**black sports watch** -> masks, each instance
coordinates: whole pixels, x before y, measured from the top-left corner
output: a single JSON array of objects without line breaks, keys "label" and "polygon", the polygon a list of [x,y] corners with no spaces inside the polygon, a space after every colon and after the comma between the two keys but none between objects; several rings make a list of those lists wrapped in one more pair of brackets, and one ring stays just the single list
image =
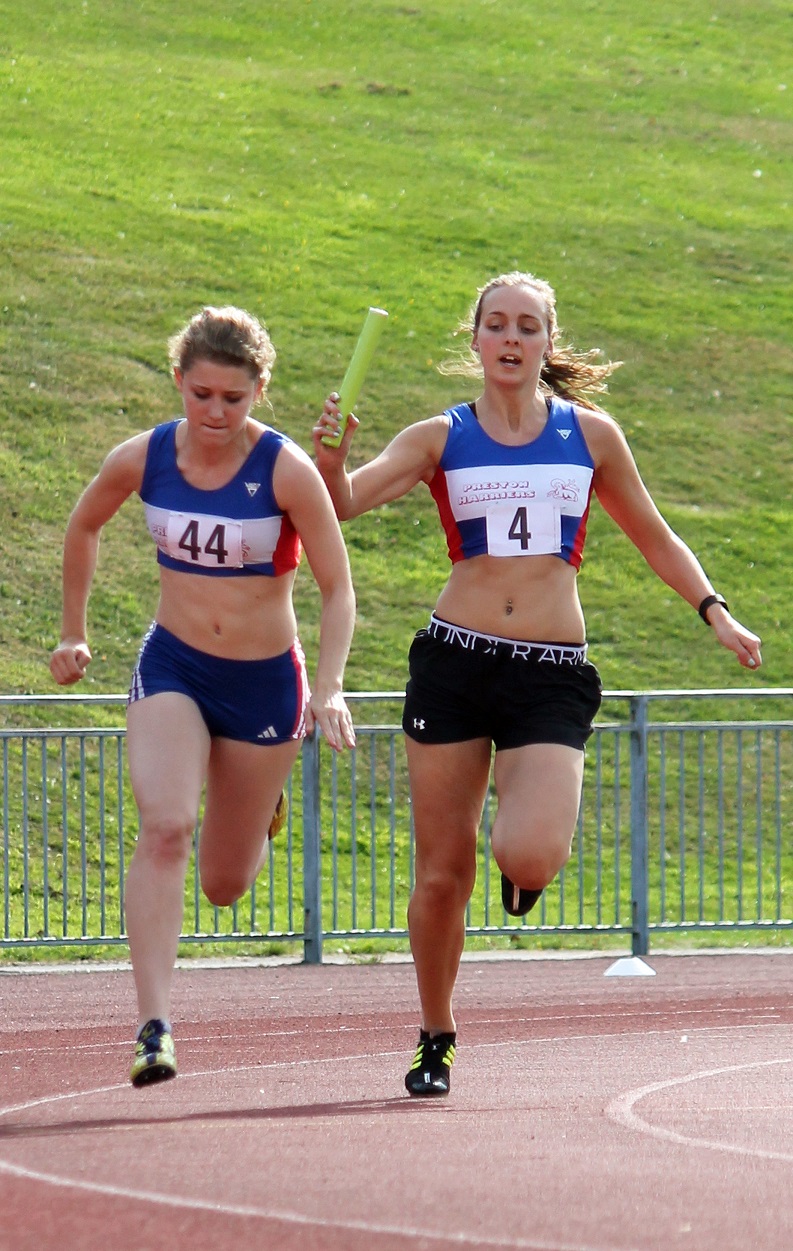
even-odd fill
[{"label": "black sports watch", "polygon": [[708,609],[716,604],[720,605],[729,613],[729,608],[726,601],[722,595],[718,594],[712,594],[705,597],[700,604],[698,608],[698,612],[704,623],[709,626],[711,624],[708,619],[707,614]]}]

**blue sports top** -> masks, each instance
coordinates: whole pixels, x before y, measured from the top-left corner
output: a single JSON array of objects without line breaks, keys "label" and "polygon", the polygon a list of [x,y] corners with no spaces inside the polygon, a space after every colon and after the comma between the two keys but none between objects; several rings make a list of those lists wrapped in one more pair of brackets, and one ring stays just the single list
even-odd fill
[{"label": "blue sports top", "polygon": [[235,576],[258,575],[274,577],[298,567],[302,545],[289,517],[280,510],[273,494],[273,469],[280,448],[292,440],[267,426],[237,474],[222,488],[205,490],[189,485],[177,465],[175,436],[180,419],[155,426],[149,440],[140,497],[143,502],[148,529],[158,548],[158,562],[169,569],[211,576]]},{"label": "blue sports top", "polygon": [[430,485],[447,538],[451,563],[485,554],[498,557],[555,554],[578,569],[581,563],[595,466],[572,403],[553,396],[545,428],[533,442],[516,446],[498,443],[482,430],[472,405],[463,403],[445,411],[451,422],[442,458]]}]

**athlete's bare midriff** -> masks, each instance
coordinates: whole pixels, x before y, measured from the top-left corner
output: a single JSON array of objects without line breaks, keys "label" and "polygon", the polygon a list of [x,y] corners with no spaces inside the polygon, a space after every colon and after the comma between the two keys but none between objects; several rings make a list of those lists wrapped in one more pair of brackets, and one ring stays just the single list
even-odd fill
[{"label": "athlete's bare midriff", "polygon": [[291,595],[296,572],[292,571],[276,577],[256,576],[220,578],[160,568],[160,597],[156,614],[157,622],[188,645],[215,656],[231,659],[265,659],[282,654],[292,646],[297,630]]},{"label": "athlete's bare midriff", "polygon": [[494,557],[482,555],[455,564],[448,582],[438,599],[435,611],[438,617],[479,632],[523,640],[563,642],[577,644],[585,642],[585,625],[577,590],[576,569],[555,555],[516,557]]}]

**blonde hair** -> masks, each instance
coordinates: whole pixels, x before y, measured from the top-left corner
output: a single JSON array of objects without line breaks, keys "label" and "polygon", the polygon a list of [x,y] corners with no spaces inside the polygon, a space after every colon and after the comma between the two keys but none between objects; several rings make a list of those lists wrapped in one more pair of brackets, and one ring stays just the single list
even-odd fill
[{"label": "blonde hair", "polygon": [[[459,324],[456,333],[472,336],[479,330],[484,299],[492,291],[501,287],[524,287],[540,296],[544,309],[550,346],[540,372],[540,389],[547,394],[556,394],[591,409],[600,407],[589,396],[607,391],[607,379],[623,362],[595,363],[601,354],[599,348],[580,353],[569,345],[557,345],[556,340],[559,330],[556,311],[556,296],[553,288],[545,281],[527,272],[513,271],[493,278],[477,291],[477,299],[466,318]],[[472,378],[482,378],[482,369],[479,359],[470,346],[466,352],[441,363],[438,370],[445,375],[456,375]]]},{"label": "blonde hair", "polygon": [[243,310],[232,306],[220,307],[206,306],[167,342],[171,366],[184,374],[198,360],[207,360],[218,364],[237,366],[247,369],[253,379],[262,383],[264,393],[271,379],[276,353],[266,328],[255,317]]}]

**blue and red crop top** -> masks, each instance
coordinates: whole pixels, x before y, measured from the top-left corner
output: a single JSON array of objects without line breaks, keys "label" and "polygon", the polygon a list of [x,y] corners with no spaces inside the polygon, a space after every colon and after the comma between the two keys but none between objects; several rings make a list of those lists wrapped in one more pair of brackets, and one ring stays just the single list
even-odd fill
[{"label": "blue and red crop top", "polygon": [[454,562],[485,554],[498,557],[555,554],[578,569],[581,563],[593,483],[594,464],[572,403],[553,396],[549,408],[548,420],[541,434],[532,442],[514,447],[497,442],[483,431],[471,404],[461,404],[446,411],[451,423],[442,458],[430,485],[446,533],[450,560]]},{"label": "blue and red crop top", "polygon": [[277,576],[298,567],[302,545],[289,517],[280,510],[273,493],[273,471],[277,454],[289,438],[267,426],[237,474],[222,488],[205,490],[189,485],[177,466],[175,435],[180,419],[156,426],[150,436],[140,496],[144,504],[147,527],[158,548],[158,562],[169,569],[212,576]]}]

